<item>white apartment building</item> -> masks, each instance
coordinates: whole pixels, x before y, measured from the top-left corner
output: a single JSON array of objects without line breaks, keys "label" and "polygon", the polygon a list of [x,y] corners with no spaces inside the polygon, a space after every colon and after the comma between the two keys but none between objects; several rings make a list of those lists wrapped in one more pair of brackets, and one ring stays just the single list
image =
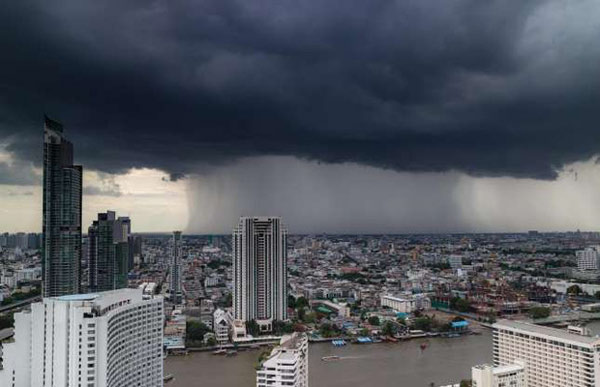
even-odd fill
[{"label": "white apartment building", "polygon": [[296,332],[295,334],[283,336],[279,346],[273,349],[268,359],[263,362],[260,369],[257,372],[257,387],[308,387],[308,338],[306,334]]},{"label": "white apartment building", "polygon": [[404,313],[411,313],[416,310],[429,309],[431,308],[431,302],[429,298],[424,295],[419,294],[417,295],[409,295],[405,297],[397,297],[390,295],[385,295],[381,296],[380,302],[382,307],[388,307],[392,309],[397,312]]},{"label": "white apartment building", "polygon": [[274,320],[287,320],[287,230],[283,227],[280,217],[242,217],[238,225],[233,232],[232,244],[233,264],[233,309],[234,319],[246,322],[255,319],[262,331],[270,331]]},{"label": "white apartment building", "polygon": [[598,247],[589,247],[582,250],[576,252],[577,264],[578,270],[600,270],[600,255],[598,251]]},{"label": "white apartment building", "polygon": [[233,319],[230,313],[222,309],[216,309],[214,313],[213,328],[215,335],[216,341],[220,344],[226,343],[230,340],[229,333],[231,329],[232,325]]},{"label": "white apartment building", "polygon": [[520,364],[516,364],[496,367],[488,364],[483,364],[472,367],[472,387],[527,387],[524,366]]},{"label": "white apartment building", "polygon": [[523,322],[503,320],[493,325],[494,331],[494,342],[493,357],[495,366],[505,366],[517,364],[523,364],[525,368],[527,387],[589,387],[600,386],[600,339],[570,333],[564,330],[546,327]]},{"label": "white apartment building", "polygon": [[161,297],[144,297],[141,289],[120,289],[94,294],[69,295],[49,298],[31,305],[31,310],[15,314],[15,341],[4,345],[4,369],[0,371],[0,387],[120,387],[141,386],[148,387],[163,386],[163,301]]}]

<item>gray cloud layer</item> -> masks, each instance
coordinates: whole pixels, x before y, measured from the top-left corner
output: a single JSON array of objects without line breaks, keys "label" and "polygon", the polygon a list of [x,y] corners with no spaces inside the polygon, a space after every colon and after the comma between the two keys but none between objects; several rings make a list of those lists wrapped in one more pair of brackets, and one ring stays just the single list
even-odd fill
[{"label": "gray cloud layer", "polygon": [[554,178],[558,169],[567,163],[588,158],[599,152],[600,132],[596,126],[600,117],[599,36],[600,3],[591,0],[519,1],[490,0],[420,1],[360,0],[303,1],[279,0],[247,1],[239,0],[90,2],[67,0],[56,3],[29,0],[7,2],[0,13],[2,57],[0,64],[0,139],[12,138],[8,149],[21,159],[41,161],[40,128],[43,111],[63,121],[77,148],[77,159],[88,167],[115,173],[134,167],[163,168],[173,178],[198,171],[199,165],[220,164],[246,156],[287,155],[327,162],[353,162],[402,171],[463,171],[473,175]]}]

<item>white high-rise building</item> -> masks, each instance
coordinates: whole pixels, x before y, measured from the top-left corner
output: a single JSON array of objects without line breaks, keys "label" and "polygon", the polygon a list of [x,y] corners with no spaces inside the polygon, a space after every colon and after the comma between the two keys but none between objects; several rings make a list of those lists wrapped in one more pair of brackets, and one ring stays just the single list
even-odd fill
[{"label": "white high-rise building", "polygon": [[213,328],[215,335],[216,341],[220,344],[226,343],[230,340],[229,336],[233,321],[231,314],[227,311],[222,309],[216,309],[214,312]]},{"label": "white high-rise building", "polygon": [[181,303],[182,293],[181,286],[182,266],[181,235],[181,231],[174,231],[172,241],[172,251],[170,275],[170,295],[171,301],[177,304]]},{"label": "white high-rise building", "polygon": [[493,357],[495,366],[505,366],[517,364],[524,364],[527,387],[587,387],[600,386],[600,339],[570,333],[564,330],[546,327],[524,322],[503,320],[493,325],[494,331],[494,342]]},{"label": "white high-rise building", "polygon": [[527,387],[525,373],[523,365],[518,364],[494,367],[494,366],[487,364],[472,367],[472,387]]},{"label": "white high-rise building", "polygon": [[238,225],[234,230],[232,239],[233,261],[233,301],[234,319],[244,321],[256,320],[263,331],[271,330],[273,320],[287,320],[287,232],[279,217],[242,217]]},{"label": "white high-rise building", "polygon": [[161,297],[144,297],[141,289],[120,289],[94,294],[70,295],[48,298],[31,305],[31,310],[15,314],[15,341],[4,345],[4,369],[0,371],[0,387],[98,387],[163,386],[163,301]]},{"label": "white high-rise building", "polygon": [[257,372],[257,387],[308,387],[308,338],[306,334],[297,332],[290,335],[283,336],[278,347],[275,347],[268,358],[263,362],[260,368]]},{"label": "white high-rise building", "polygon": [[576,252],[578,270],[600,270],[600,255],[597,247],[588,247],[588,248]]}]

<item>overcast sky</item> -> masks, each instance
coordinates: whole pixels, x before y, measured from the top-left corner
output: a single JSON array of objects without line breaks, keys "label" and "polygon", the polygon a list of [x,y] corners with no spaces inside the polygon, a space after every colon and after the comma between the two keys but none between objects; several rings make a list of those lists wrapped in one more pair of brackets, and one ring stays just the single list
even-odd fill
[{"label": "overcast sky", "polygon": [[135,231],[229,232],[239,215],[281,214],[292,232],[414,232],[600,229],[597,188],[600,188],[600,167],[596,161],[600,145],[600,44],[600,2],[595,0],[515,1],[451,0],[447,1],[335,0],[243,0],[97,1],[65,0],[57,2],[21,0],[6,3],[0,11],[2,58],[0,71],[0,231],[40,230],[40,171],[43,113],[62,122],[76,149],[75,159],[85,167],[84,227],[100,211],[114,209],[132,217]]}]

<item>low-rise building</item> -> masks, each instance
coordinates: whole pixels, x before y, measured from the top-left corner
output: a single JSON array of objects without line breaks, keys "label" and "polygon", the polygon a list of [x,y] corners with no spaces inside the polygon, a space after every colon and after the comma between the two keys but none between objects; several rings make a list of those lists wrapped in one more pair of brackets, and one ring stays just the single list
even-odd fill
[{"label": "low-rise building", "polygon": [[489,364],[485,364],[472,367],[472,387],[527,387],[524,367],[522,364],[515,364],[495,367]]},{"label": "low-rise building", "polygon": [[257,372],[257,387],[308,387],[308,338],[306,334],[296,332],[296,333],[282,337],[279,346],[274,348],[268,358],[262,363],[260,368]]}]

